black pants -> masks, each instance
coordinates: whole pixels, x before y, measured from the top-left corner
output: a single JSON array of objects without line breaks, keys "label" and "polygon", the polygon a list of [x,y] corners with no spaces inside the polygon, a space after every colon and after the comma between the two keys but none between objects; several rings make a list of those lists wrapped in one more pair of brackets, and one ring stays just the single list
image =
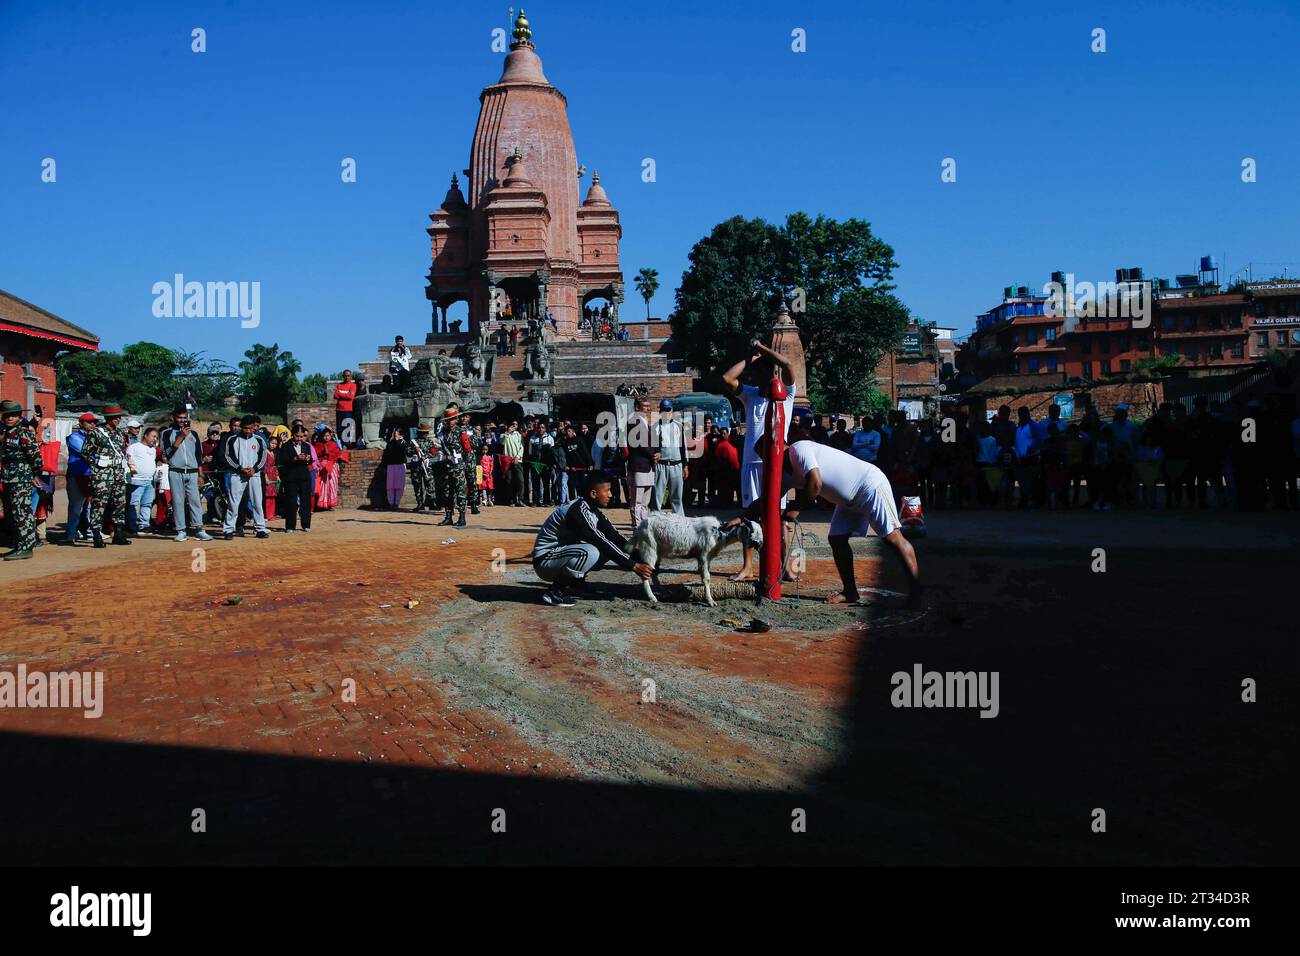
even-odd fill
[{"label": "black pants", "polygon": [[311,524],[311,494],[309,477],[305,476],[300,478],[288,478],[282,477],[277,506],[283,513],[286,530],[296,530],[298,517],[303,529],[309,529]]}]

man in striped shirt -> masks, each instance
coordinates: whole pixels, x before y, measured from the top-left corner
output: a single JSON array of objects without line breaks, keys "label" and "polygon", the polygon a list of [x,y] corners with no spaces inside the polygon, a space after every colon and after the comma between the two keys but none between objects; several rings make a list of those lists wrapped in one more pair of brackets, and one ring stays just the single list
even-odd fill
[{"label": "man in striped shirt", "polygon": [[539,578],[551,586],[541,597],[548,606],[571,607],[575,604],[571,591],[582,587],[588,574],[611,562],[623,569],[634,572],[643,580],[649,579],[654,571],[649,565],[635,560],[630,554],[629,542],[615,529],[602,510],[611,500],[610,478],[597,472],[587,483],[582,495],[553,510],[541,527],[533,547],[533,567]]}]

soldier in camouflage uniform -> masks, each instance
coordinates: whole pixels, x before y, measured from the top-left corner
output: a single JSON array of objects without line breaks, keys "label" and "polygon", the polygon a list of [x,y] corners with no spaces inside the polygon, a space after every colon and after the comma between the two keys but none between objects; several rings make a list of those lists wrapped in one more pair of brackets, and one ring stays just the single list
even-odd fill
[{"label": "soldier in camouflage uniform", "polygon": [[466,434],[470,450],[466,457],[464,464],[467,498],[471,514],[476,515],[480,514],[479,504],[480,496],[477,477],[477,468],[482,457],[483,441],[474,431],[470,421],[470,415],[467,411],[460,415],[459,429]]},{"label": "soldier in camouflage uniform", "polygon": [[406,454],[416,500],[416,512],[422,512],[427,507],[431,510],[436,509],[435,494],[436,475],[435,470],[435,459],[438,454],[431,436],[432,428],[426,423],[421,423],[414,438],[408,437],[404,439]]},{"label": "soldier in camouflage uniform", "polygon": [[123,413],[120,407],[110,406],[103,410],[104,423],[88,436],[83,447],[83,456],[91,468],[90,480],[92,500],[90,517],[93,540],[96,548],[106,547],[102,537],[103,519],[106,511],[112,515],[113,529],[112,544],[129,546],[131,542],[126,533],[125,512],[128,495],[123,437],[117,427]]},{"label": "soldier in camouflage uniform", "polygon": [[42,466],[40,443],[32,429],[22,421],[22,408],[17,402],[6,400],[0,404],[0,481],[3,485],[4,510],[15,530],[15,544],[13,550],[4,556],[4,560],[30,559],[36,543],[36,527],[32,507],[32,489],[40,487],[39,476]]},{"label": "soldier in camouflage uniform", "polygon": [[[458,424],[459,408],[455,402],[448,404],[439,442],[446,465],[443,474],[443,487],[440,494],[445,506],[445,517],[440,526],[453,524],[457,527],[466,527],[467,489],[465,479],[465,461],[470,452],[468,437]],[[459,520],[453,523],[453,507],[459,511]]]}]

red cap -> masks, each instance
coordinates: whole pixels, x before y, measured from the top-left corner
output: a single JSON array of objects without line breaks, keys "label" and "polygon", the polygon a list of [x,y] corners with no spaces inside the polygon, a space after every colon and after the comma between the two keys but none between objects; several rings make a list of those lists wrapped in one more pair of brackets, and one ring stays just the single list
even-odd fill
[{"label": "red cap", "polygon": [[95,414],[88,412],[81,415],[78,420],[81,422],[94,422],[97,420]]}]

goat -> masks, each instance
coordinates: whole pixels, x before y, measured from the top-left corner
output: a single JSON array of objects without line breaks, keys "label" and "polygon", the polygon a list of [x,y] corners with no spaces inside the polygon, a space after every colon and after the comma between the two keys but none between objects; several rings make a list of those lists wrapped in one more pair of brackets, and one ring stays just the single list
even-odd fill
[{"label": "goat", "polygon": [[[656,570],[655,579],[657,583],[657,562],[662,557],[696,557],[708,606],[717,606],[711,591],[709,568],[710,562],[728,545],[740,542],[752,547],[762,547],[762,528],[753,521],[743,520],[738,524],[726,528],[715,516],[688,517],[666,512],[653,512],[636,527],[632,541],[633,550],[639,559]],[[647,600],[657,604],[650,579],[643,582]]]}]

